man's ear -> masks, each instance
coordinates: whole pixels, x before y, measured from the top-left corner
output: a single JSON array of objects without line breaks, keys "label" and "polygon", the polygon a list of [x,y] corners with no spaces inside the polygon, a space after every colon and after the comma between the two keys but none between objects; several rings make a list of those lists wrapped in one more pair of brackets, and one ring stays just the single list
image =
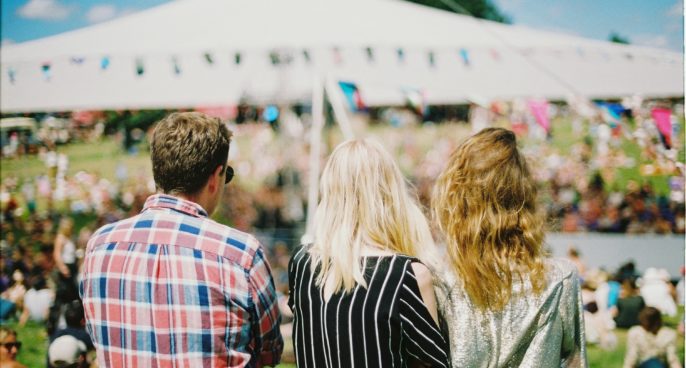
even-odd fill
[{"label": "man's ear", "polygon": [[222,184],[223,186],[224,178],[222,177],[223,167],[224,166],[218,166],[210,177],[208,181],[208,188],[211,193],[213,193],[217,191]]}]

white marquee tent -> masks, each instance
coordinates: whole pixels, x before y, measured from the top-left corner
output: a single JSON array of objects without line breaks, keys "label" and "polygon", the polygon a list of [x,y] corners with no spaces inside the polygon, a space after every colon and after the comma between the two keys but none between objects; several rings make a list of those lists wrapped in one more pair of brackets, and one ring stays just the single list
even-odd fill
[{"label": "white marquee tent", "polygon": [[2,47],[0,61],[2,69],[0,107],[1,112],[60,111],[82,109],[162,108],[232,105],[243,99],[256,102],[290,102],[311,100],[314,78],[355,82],[368,105],[403,105],[408,90],[421,92],[429,104],[461,103],[472,99],[507,99],[515,97],[542,97],[561,100],[575,94],[586,98],[610,98],[637,94],[647,97],[683,97],[683,54],[665,50],[616,44],[485,21],[396,0],[178,0],[158,7],[89,27],[38,40]]}]

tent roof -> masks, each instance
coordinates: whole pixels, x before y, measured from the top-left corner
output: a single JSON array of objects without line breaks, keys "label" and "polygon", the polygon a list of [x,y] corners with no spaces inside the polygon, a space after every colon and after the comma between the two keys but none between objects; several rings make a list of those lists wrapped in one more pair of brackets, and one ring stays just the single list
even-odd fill
[{"label": "tent roof", "polygon": [[[81,29],[33,41],[3,47],[0,57],[3,73],[0,106],[3,112],[22,111],[121,108],[174,107],[234,103],[243,97],[260,101],[288,101],[308,99],[314,75],[354,81],[369,104],[403,104],[405,88],[424,91],[429,103],[454,103],[466,101],[472,96],[499,98],[538,96],[558,99],[575,93],[592,98],[623,96],[636,93],[651,97],[683,96],[683,58],[681,54],[659,49],[623,45],[490,22],[396,0],[178,0],[145,11]],[[273,65],[269,55],[275,52],[292,60],[286,65]],[[108,57],[110,64],[106,71],[100,68],[102,57]],[[468,66],[461,57],[460,49],[467,49]],[[241,65],[235,65],[235,53],[241,53]],[[372,48],[373,62],[369,61],[366,48]],[[41,71],[42,63],[50,63],[49,71]],[[145,70],[141,76],[136,73],[137,64]],[[403,50],[403,62],[398,59],[398,48]],[[213,62],[208,64],[204,54],[209,54]],[[307,50],[310,62],[302,55]]]}]

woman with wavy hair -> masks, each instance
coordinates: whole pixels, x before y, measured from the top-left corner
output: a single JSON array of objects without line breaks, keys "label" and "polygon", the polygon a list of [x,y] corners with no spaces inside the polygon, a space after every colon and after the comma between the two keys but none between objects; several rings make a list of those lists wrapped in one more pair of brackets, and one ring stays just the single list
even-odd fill
[{"label": "woman with wavy hair", "polygon": [[548,258],[543,251],[544,233],[544,219],[536,203],[536,186],[525,160],[517,148],[516,136],[510,131],[500,128],[487,128],[470,137],[456,149],[435,185],[432,206],[437,223],[444,234],[448,257],[444,276],[436,289],[440,309],[445,317],[450,332],[451,358],[453,367],[535,367],[586,366],[583,312],[578,276],[574,265],[567,261]]},{"label": "woman with wavy hair", "polygon": [[339,145],[330,156],[321,176],[321,197],[314,220],[314,241],[300,249],[289,263],[289,305],[294,314],[293,341],[298,367],[404,367],[414,365],[436,367],[449,367],[448,344],[439,327],[431,274],[425,264],[435,263],[432,257],[433,242],[426,219],[408,190],[406,182],[392,158],[379,144],[368,140],[350,140]]}]

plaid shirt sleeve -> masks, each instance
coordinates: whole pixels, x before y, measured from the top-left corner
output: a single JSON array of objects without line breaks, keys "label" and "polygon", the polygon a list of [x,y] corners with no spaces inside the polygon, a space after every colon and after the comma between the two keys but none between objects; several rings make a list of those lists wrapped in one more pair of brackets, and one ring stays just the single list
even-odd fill
[{"label": "plaid shirt sleeve", "polygon": [[255,338],[256,347],[256,352],[258,356],[258,366],[273,366],[279,363],[283,347],[283,339],[280,332],[280,322],[281,318],[278,306],[277,294],[275,288],[269,265],[264,256],[262,248],[260,246],[253,259],[253,264],[248,275],[249,279],[250,295],[254,306],[252,320],[252,334]]}]

